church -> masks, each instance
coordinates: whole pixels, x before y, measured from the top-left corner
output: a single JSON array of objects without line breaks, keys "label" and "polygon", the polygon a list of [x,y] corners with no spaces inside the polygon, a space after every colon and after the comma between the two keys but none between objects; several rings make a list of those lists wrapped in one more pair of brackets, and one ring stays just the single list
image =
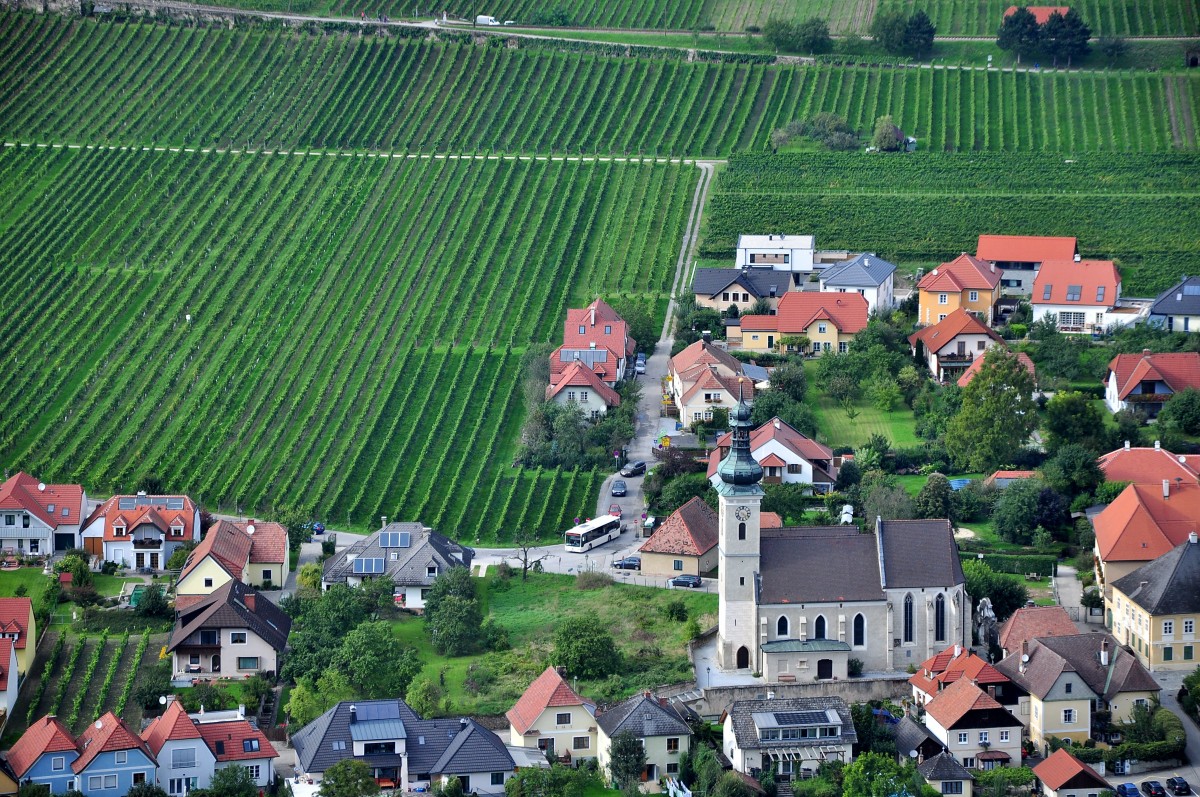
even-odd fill
[{"label": "church", "polygon": [[741,399],[731,414],[732,446],[717,468],[716,488],[719,495],[718,579],[719,591],[718,664],[722,670],[759,672],[767,682],[790,682],[848,677],[850,659],[858,659],[864,672],[905,671],[952,644],[970,645],[971,610],[952,526],[948,520],[876,520],[873,531],[863,532],[852,526],[805,527],[762,529],[760,522],[763,469],[750,453],[750,408]]}]

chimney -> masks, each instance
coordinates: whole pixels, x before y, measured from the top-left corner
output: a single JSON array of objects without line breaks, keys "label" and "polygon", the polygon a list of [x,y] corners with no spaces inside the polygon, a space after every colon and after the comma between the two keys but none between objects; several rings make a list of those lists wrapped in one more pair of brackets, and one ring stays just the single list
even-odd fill
[{"label": "chimney", "polygon": [[1076,253],[1073,258],[1074,262],[1081,262],[1081,255],[1077,253]]},{"label": "chimney", "polygon": [[596,343],[592,340],[589,344],[589,348],[593,350],[596,349]]},{"label": "chimney", "polygon": [[1143,352],[1143,357],[1147,357],[1151,356],[1152,353],[1150,349],[1144,347]]},{"label": "chimney", "polygon": [[961,645],[956,643],[954,647],[954,659],[960,656],[962,652],[962,649]]},{"label": "chimney", "polygon": [[1022,656],[1028,655],[1029,649],[1029,644],[1028,640],[1023,640],[1021,646],[1021,652]]},{"label": "chimney", "polygon": [[381,529],[386,527],[387,525],[387,516],[381,516]]},{"label": "chimney", "polygon": [[710,330],[703,330],[702,333],[702,338],[705,343],[712,343],[713,337],[712,339],[712,334]]},{"label": "chimney", "polygon": [[1189,544],[1196,544],[1200,541],[1200,537],[1198,537],[1197,532],[1194,531],[1189,533]]},{"label": "chimney", "polygon": [[352,724],[356,723],[357,717],[357,709],[355,704],[351,704],[349,711],[349,722]]},{"label": "chimney", "polygon": [[245,595],[244,600],[246,607],[252,612],[256,612],[256,595],[253,593],[249,593]]},{"label": "chimney", "polygon": [[996,268],[994,263],[992,263],[990,267],[990,271],[993,273],[995,272]]},{"label": "chimney", "polygon": [[1169,499],[1170,495],[1170,485],[1169,480],[1165,479],[1162,482],[1163,499]]},{"label": "chimney", "polygon": [[779,429],[781,428],[781,424],[780,420],[777,418],[773,421],[773,425],[775,429]]},{"label": "chimney", "polygon": [[1156,451],[1161,450],[1161,441],[1159,440],[1155,440],[1154,444],[1154,448]]},{"label": "chimney", "polygon": [[596,321],[595,320],[595,305],[591,306],[590,318],[590,322],[591,326],[595,326]]},{"label": "chimney", "polygon": [[1109,661],[1108,642],[1106,638],[1103,638],[1100,653],[1100,664],[1103,666],[1108,666]]},{"label": "chimney", "polygon": [[460,730],[465,730],[467,726],[467,719],[464,717],[459,719]]},{"label": "chimney", "polygon": [[1131,444],[1129,440],[1125,440],[1127,441],[1124,441],[1124,450],[1129,451],[1131,448]]}]

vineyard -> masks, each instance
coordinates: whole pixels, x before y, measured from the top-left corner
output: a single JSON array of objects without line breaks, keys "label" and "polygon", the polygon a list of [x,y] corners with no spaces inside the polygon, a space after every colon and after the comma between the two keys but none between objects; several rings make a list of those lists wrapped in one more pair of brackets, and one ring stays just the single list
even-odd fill
[{"label": "vineyard", "polygon": [[975,250],[979,233],[1077,236],[1083,256],[1112,258],[1120,262],[1126,295],[1152,296],[1174,283],[1182,274],[1193,273],[1200,250],[1200,157],[1193,155],[1096,154],[1065,158],[1046,155],[991,153],[912,156],[829,154],[797,156],[739,155],[720,172],[712,191],[702,252],[709,257],[731,256],[739,234],[747,229],[801,230],[815,234],[821,247],[874,251],[902,262],[932,262]]},{"label": "vineyard", "polygon": [[661,317],[696,179],[694,167],[676,164],[258,155],[8,148],[0,154],[0,261],[9,264],[0,298],[0,348],[9,353],[0,385],[0,460],[55,479],[81,481],[100,494],[126,488],[150,472],[215,508],[267,511],[286,505],[309,507],[331,522],[374,523],[380,514],[425,522],[459,539],[494,541],[520,527],[552,533],[593,508],[602,474],[511,469],[523,410],[518,363],[525,344],[556,339],[564,310],[601,295],[645,303]]},{"label": "vineyard", "polygon": [[[1090,26],[1094,36],[1194,36],[1200,33],[1200,12],[1193,0],[1081,0],[1070,4]],[[910,13],[919,9],[927,12],[941,35],[995,36],[1006,9],[1015,4],[1008,0],[887,0],[879,0],[879,9],[883,11],[897,9]]]},{"label": "vineyard", "polygon": [[600,153],[622,155],[723,156],[732,152],[768,149],[772,129],[822,111],[836,111],[862,132],[870,130],[878,116],[889,113],[925,150],[1094,152],[1195,150],[1200,119],[1200,74],[1018,72],[688,62],[677,58],[635,58],[369,36],[258,29],[238,30],[85,20],[11,13],[0,15],[0,77],[7,89],[0,101],[0,137],[9,141],[95,145],[139,145],[265,149],[321,148],[405,152]]},{"label": "vineyard", "polygon": [[150,632],[131,634],[127,631],[119,635],[104,631],[92,636],[53,632],[43,640],[27,683],[23,685],[16,712],[7,731],[14,732],[47,714],[56,714],[72,732],[78,733],[106,712],[111,711],[137,727],[142,709],[129,701],[138,672],[155,660],[159,645],[151,645]]}]

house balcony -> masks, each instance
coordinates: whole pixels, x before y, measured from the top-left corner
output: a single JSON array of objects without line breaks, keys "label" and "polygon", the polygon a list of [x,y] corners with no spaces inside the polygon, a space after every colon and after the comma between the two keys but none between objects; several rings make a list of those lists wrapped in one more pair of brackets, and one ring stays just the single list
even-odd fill
[{"label": "house balcony", "polygon": [[139,540],[135,539],[132,544],[135,551],[157,551],[161,550],[163,542],[161,539],[156,540],[150,539],[143,539]]},{"label": "house balcony", "polygon": [[938,361],[943,367],[964,366],[969,366],[973,361],[973,356],[969,353],[951,353],[953,354],[938,355]]},{"label": "house balcony", "polygon": [[706,398],[705,401],[706,404],[723,404],[723,397],[719,396],[710,398]]}]

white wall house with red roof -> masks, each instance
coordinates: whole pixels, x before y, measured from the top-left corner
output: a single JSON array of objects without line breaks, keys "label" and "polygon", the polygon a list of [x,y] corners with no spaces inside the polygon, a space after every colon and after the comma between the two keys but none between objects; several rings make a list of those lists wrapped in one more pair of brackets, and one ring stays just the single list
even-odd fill
[{"label": "white wall house with red roof", "polygon": [[712,419],[714,409],[721,408],[728,410],[736,405],[740,389],[748,403],[752,403],[755,385],[745,374],[743,364],[727,352],[703,340],[691,344],[672,358],[668,367],[669,401],[677,409],[680,420],[686,425]]},{"label": "white wall house with red roof", "polygon": [[944,382],[956,380],[970,369],[976,359],[984,357],[988,349],[1002,344],[1002,339],[972,313],[958,307],[935,325],[921,328],[908,339],[914,355],[921,354],[935,378]]},{"label": "white wall house with red roof", "polygon": [[564,329],[563,344],[550,355],[551,385],[555,384],[571,364],[577,362],[589,369],[611,388],[623,378],[637,347],[636,341],[630,337],[628,325],[614,309],[598,298],[585,308],[568,309]]},{"label": "white wall house with red roof", "polygon": [[1200,352],[1153,353],[1147,349],[1140,354],[1126,353],[1116,355],[1109,363],[1105,383],[1105,402],[1113,413],[1126,409],[1136,409],[1151,418],[1155,417],[1172,395],[1189,388],[1200,389]]},{"label": "white wall house with red roof", "polygon": [[510,725],[510,744],[523,747],[534,747],[546,754],[547,758],[569,756],[572,761],[597,757],[596,704],[577,694],[553,666],[549,666],[530,685],[506,715]]},{"label": "white wall house with red roof", "polygon": [[162,569],[175,550],[185,542],[198,542],[200,538],[200,509],[189,497],[181,495],[150,495],[140,492],[136,495],[117,495],[102,503],[88,516],[83,529],[83,546],[91,553],[127,567]]},{"label": "white wall house with red roof", "polygon": [[557,378],[555,383],[547,386],[545,399],[561,404],[575,404],[586,418],[597,419],[620,404],[620,396],[615,389],[604,382],[599,375],[578,361],[570,364]]},{"label": "white wall house with red roof", "polygon": [[0,637],[11,640],[17,657],[19,672],[23,674],[29,672],[33,665],[36,653],[37,641],[36,619],[34,614],[32,600],[27,597],[0,597]]},{"label": "white wall house with red roof", "polygon": [[18,472],[0,484],[0,549],[13,550],[26,554],[46,554],[78,547],[80,526],[87,501],[83,486],[75,484],[47,484],[24,472]]},{"label": "white wall house with red roof", "polygon": [[1097,260],[1059,260],[1044,262],[1037,274],[1030,299],[1035,322],[1050,318],[1054,319],[1059,330],[1066,333],[1104,333],[1112,327],[1128,325],[1142,317],[1138,308],[1120,306],[1121,279],[1114,262]]},{"label": "white wall house with red roof", "polygon": [[[806,436],[776,416],[752,432],[750,442],[752,456],[764,469],[763,483],[810,485],[819,495],[831,491],[837,479],[840,462],[834,457],[832,449]],[[715,450],[709,456],[708,477],[715,486],[719,480],[716,467],[728,453],[732,444],[732,433],[726,433],[717,439]]]},{"label": "white wall house with red roof", "polygon": [[1064,261],[1074,260],[1078,253],[1077,239],[1072,237],[1026,236],[1010,235],[979,235],[977,247],[977,258],[1003,270],[1001,286],[1005,292],[1027,296],[1031,294],[1036,273],[1044,262],[1057,260]]}]

